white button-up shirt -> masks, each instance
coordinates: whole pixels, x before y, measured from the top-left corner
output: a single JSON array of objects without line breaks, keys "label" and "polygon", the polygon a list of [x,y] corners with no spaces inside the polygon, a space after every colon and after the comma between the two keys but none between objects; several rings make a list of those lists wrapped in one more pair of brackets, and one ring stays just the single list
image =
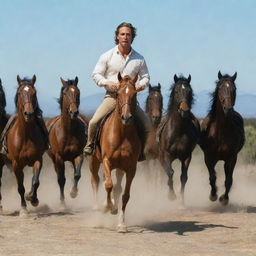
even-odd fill
[{"label": "white button-up shirt", "polygon": [[125,59],[118,50],[118,45],[108,51],[101,55],[93,71],[92,75],[93,79],[98,86],[103,87],[110,81],[114,82],[118,82],[118,73],[120,72],[122,76],[128,75],[133,79],[138,73],[138,79],[136,84],[143,86],[145,88],[149,83],[150,76],[149,75],[147,66],[144,57],[132,49],[127,57]]}]

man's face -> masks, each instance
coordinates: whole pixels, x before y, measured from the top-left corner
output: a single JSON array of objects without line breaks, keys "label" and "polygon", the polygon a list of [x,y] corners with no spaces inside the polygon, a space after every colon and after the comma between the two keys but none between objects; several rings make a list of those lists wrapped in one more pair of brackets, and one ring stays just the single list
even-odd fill
[{"label": "man's face", "polygon": [[132,36],[131,29],[128,27],[121,27],[120,29],[119,27],[119,32],[117,36],[117,39],[120,45],[124,47],[131,46],[132,40]]}]

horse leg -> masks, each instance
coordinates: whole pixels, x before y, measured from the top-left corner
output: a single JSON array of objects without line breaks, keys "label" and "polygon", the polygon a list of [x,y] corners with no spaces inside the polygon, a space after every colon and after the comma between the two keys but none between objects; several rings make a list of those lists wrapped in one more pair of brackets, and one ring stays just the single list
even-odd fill
[{"label": "horse leg", "polygon": [[220,203],[223,205],[227,205],[229,200],[229,196],[228,195],[233,182],[233,172],[237,159],[237,157],[235,157],[231,159],[227,161],[226,160],[224,165],[225,175],[225,192],[219,199]]},{"label": "horse leg", "polygon": [[124,233],[127,232],[127,227],[125,224],[125,212],[126,206],[129,200],[130,196],[130,189],[132,181],[135,175],[136,170],[136,166],[126,172],[126,183],[124,192],[122,198],[122,210],[119,215],[119,222],[117,227],[117,231],[120,232]]},{"label": "horse leg", "polygon": [[99,181],[100,179],[98,173],[100,165],[100,163],[96,157],[92,156],[88,156],[88,160],[89,168],[91,172],[91,182],[93,190],[94,202],[93,210],[97,210],[99,209],[98,202],[98,195]]},{"label": "horse leg", "polygon": [[65,203],[64,188],[66,182],[65,173],[65,168],[63,160],[61,158],[57,158],[59,159],[56,159],[54,165],[55,165],[55,169],[57,176],[57,178],[60,190],[60,198],[61,204],[64,208],[65,207]]},{"label": "horse leg", "polygon": [[181,184],[181,188],[182,202],[184,206],[184,193],[185,187],[188,177],[187,173],[189,165],[191,160],[191,156],[190,156],[184,161],[182,161],[181,166],[181,174],[180,178]]},{"label": "horse leg", "polygon": [[40,184],[39,179],[40,174],[42,166],[42,159],[35,161],[33,168],[33,173],[32,182],[31,191],[25,196],[26,200],[30,201],[31,203],[34,207],[38,206],[39,202],[38,198],[37,197],[37,190]]},{"label": "horse leg", "polygon": [[104,211],[106,212],[110,210],[111,211],[112,211],[114,206],[113,205],[111,197],[111,193],[113,188],[113,183],[111,175],[111,171],[110,164],[109,160],[106,157],[103,161],[103,167],[105,179],[105,187],[107,194],[107,199],[105,204],[105,208]]},{"label": "horse leg", "polygon": [[168,177],[168,180],[169,192],[168,196],[170,200],[175,200],[176,198],[175,192],[173,186],[173,177],[174,171],[172,167],[172,161],[174,160],[168,153],[164,153],[164,156],[160,158],[160,161]]},{"label": "horse leg", "polygon": [[0,160],[0,212],[2,212],[2,202],[1,204],[2,199],[1,188],[2,182],[1,181],[2,177],[2,173],[4,164],[4,162],[1,158]]},{"label": "horse leg", "polygon": [[209,179],[211,187],[211,192],[209,198],[212,201],[216,201],[218,197],[217,195],[216,178],[216,172],[214,168],[217,162],[216,160],[212,160],[205,157],[205,162],[208,169],[209,175]]},{"label": "horse leg", "polygon": [[17,165],[17,163],[14,163],[13,166],[13,168],[17,183],[18,187],[18,191],[20,195],[21,201],[21,205],[20,216],[28,215],[27,206],[24,195],[25,193],[25,189],[23,184],[24,178],[23,167]]},{"label": "horse leg", "polygon": [[72,188],[70,192],[70,194],[71,198],[75,198],[77,196],[78,190],[78,181],[80,180],[81,174],[81,167],[83,162],[84,156],[83,158],[83,154],[82,154],[77,157],[76,157],[72,163],[74,168],[74,183]]},{"label": "horse leg", "polygon": [[113,189],[114,205],[113,209],[111,213],[113,214],[117,214],[118,213],[118,209],[119,199],[122,192],[122,187],[121,185],[124,174],[124,173],[125,172],[120,169],[116,169],[116,179],[117,181]]}]

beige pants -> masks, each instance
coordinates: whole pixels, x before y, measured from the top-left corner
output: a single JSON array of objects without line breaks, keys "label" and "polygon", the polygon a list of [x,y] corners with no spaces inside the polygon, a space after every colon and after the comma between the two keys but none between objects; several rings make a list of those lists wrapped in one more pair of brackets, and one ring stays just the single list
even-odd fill
[{"label": "beige pants", "polygon": [[[101,104],[97,109],[89,123],[88,132],[88,137],[87,144],[89,144],[93,142],[96,135],[97,128],[104,116],[115,108],[116,102],[116,98],[110,97],[111,96],[106,96]],[[139,120],[143,124],[145,132],[148,133],[152,130],[152,125],[149,118],[148,117],[145,113],[140,107],[138,104],[135,111],[135,115]]]}]

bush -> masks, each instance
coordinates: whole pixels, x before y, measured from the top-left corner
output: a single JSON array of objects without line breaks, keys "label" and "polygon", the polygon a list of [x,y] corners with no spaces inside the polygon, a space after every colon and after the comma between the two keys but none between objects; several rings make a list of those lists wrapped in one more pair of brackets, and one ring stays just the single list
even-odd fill
[{"label": "bush", "polygon": [[253,122],[253,125],[246,125],[245,128],[245,137],[246,139],[245,144],[241,152],[241,154],[246,163],[253,164],[255,164],[256,162],[256,129],[255,122]]}]

